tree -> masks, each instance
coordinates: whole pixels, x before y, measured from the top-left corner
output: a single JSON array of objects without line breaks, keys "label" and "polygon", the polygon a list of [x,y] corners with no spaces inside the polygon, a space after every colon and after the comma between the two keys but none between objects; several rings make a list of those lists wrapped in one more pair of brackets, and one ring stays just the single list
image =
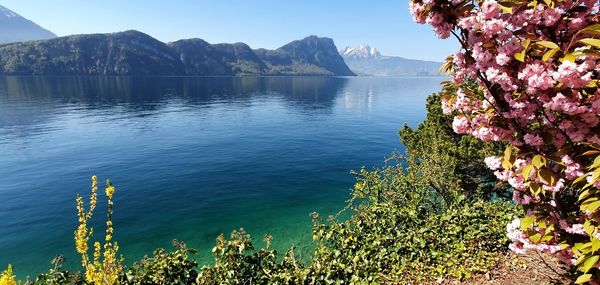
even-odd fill
[{"label": "tree", "polygon": [[518,253],[534,250],[556,254],[562,262],[571,268],[577,283],[600,281],[599,259],[600,239],[599,225],[600,191],[600,92],[598,88],[600,50],[600,2],[596,0],[513,0],[504,2],[448,0],[411,0],[408,7],[416,22],[430,24],[439,38],[457,37],[461,50],[448,58],[442,69],[452,75],[452,81],[444,84],[443,112],[454,115],[453,128],[456,133],[469,134],[483,141],[509,142],[503,157],[491,156],[484,159],[487,166],[494,171],[499,180],[510,185],[514,191],[512,199],[524,209],[524,217],[508,225],[508,236],[512,240],[511,249]]}]

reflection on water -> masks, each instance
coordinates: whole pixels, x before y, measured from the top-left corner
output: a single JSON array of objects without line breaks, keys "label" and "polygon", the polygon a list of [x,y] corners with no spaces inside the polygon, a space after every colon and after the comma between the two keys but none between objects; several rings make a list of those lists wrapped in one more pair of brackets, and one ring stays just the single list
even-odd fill
[{"label": "reflection on water", "polygon": [[273,98],[279,97],[293,108],[322,109],[330,108],[337,93],[349,80],[345,78],[330,79],[322,77],[217,77],[206,79],[183,77],[164,78],[158,77],[0,77],[0,102],[21,104],[30,103],[36,105],[17,109],[10,105],[0,105],[0,127],[20,126],[39,123],[57,110],[53,108],[41,108],[49,106],[59,108],[99,109],[120,106],[123,112],[139,112],[140,116],[166,108],[174,104],[190,106],[203,105],[210,103],[233,103],[242,105],[251,101],[254,96],[266,94]]},{"label": "reflection on water", "polygon": [[[31,274],[47,269],[49,260],[57,253],[66,254],[68,266],[76,267],[77,261],[72,243],[72,234],[76,223],[74,201],[75,193],[88,193],[90,175],[96,174],[102,179],[110,177],[117,185],[115,213],[116,237],[129,263],[158,247],[168,247],[171,239],[178,238],[201,250],[198,258],[204,262],[209,260],[210,249],[219,233],[243,227],[260,239],[265,232],[273,234],[275,247],[282,250],[294,244],[303,250],[305,257],[311,252],[309,212],[318,211],[326,215],[341,208],[354,181],[348,171],[364,166],[377,166],[395,148],[401,148],[396,132],[405,123],[414,125],[424,118],[425,97],[438,89],[439,78],[220,77],[210,78],[178,77],[0,77],[0,251],[0,264],[13,263],[20,274]],[[96,232],[102,232],[102,206],[97,211]]]}]

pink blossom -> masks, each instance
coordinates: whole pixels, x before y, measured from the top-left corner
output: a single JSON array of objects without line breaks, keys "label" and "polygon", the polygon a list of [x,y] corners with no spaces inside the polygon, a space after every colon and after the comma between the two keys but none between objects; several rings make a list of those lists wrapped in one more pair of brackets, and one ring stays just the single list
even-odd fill
[{"label": "pink blossom", "polygon": [[[523,177],[521,176],[511,176],[513,177],[509,177],[508,182],[513,188],[518,190],[521,191],[528,189],[527,185],[525,185],[525,181]],[[525,197],[529,197],[528,195],[524,195],[524,200],[525,198],[529,201],[524,204],[529,204],[530,200],[527,198]]]},{"label": "pink blossom", "polygon": [[570,88],[579,88],[587,85],[591,80],[591,73],[587,73],[587,65],[585,64],[578,65],[575,63],[568,60],[565,60],[552,75],[555,80],[562,83],[566,86]]},{"label": "pink blossom", "polygon": [[566,223],[568,222],[564,220],[560,220],[559,223],[559,224],[566,232],[574,234],[583,235],[584,235],[588,236],[583,227],[583,224],[572,224]]},{"label": "pink blossom", "polygon": [[481,8],[484,15],[487,19],[489,19],[495,16],[501,11],[497,2],[493,0],[488,0],[483,3]]},{"label": "pink blossom", "polygon": [[492,170],[496,170],[500,168],[502,164],[502,158],[500,157],[495,156],[485,157],[484,161],[487,167]]},{"label": "pink blossom", "polygon": [[463,116],[456,116],[454,118],[452,126],[454,131],[457,133],[462,134],[468,133],[470,130],[470,126],[468,120]]},{"label": "pink blossom", "polygon": [[425,11],[425,7],[423,5],[410,1],[409,2],[409,9],[410,13],[413,17],[413,20],[418,23],[424,24],[426,20],[426,16],[423,12]]},{"label": "pink blossom", "polygon": [[448,104],[448,100],[444,99],[442,101],[441,99],[441,104],[442,110],[445,115],[450,115],[454,110],[453,106]]},{"label": "pink blossom", "polygon": [[490,19],[492,20],[485,21],[483,25],[483,32],[489,35],[495,35],[501,32],[501,31],[505,31],[508,26],[508,23],[502,20],[496,19]]},{"label": "pink blossom", "polygon": [[[565,186],[565,180],[561,178],[553,185],[555,186],[547,185],[543,185],[543,189],[550,192],[556,192],[554,193],[561,191]],[[556,202],[552,201],[553,202],[555,203]]]},{"label": "pink blossom", "polygon": [[470,17],[465,17],[460,20],[458,24],[458,26],[464,29],[467,29],[475,25],[475,17],[473,16],[468,16]]},{"label": "pink blossom", "polygon": [[526,144],[533,146],[540,146],[544,144],[543,140],[539,135],[535,134],[526,134],[523,138]]},{"label": "pink blossom", "polygon": [[530,93],[535,93],[537,89],[545,90],[554,87],[554,81],[551,75],[551,71],[546,68],[541,62],[537,62],[529,64],[518,74],[518,78],[522,80],[526,81],[527,87],[527,91]]},{"label": "pink blossom", "polygon": [[556,9],[548,8],[543,10],[545,11],[542,13],[542,17],[541,17],[545,26],[552,26],[561,18],[562,14],[558,11]]}]

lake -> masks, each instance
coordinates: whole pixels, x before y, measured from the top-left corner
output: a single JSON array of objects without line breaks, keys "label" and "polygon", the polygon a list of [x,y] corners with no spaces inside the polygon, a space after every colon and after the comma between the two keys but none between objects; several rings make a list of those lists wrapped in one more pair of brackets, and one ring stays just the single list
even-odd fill
[{"label": "lake", "polygon": [[73,233],[77,223],[75,203],[76,193],[89,197],[90,177],[96,173],[99,180],[99,205],[94,215],[95,239],[103,239],[105,211],[104,181],[109,177],[116,187],[114,214],[115,236],[128,265],[159,247],[169,248],[175,237],[200,250],[198,258],[202,263],[211,262],[210,252],[218,235],[242,227],[259,240],[267,233],[273,235],[273,246],[281,252],[294,244],[306,257],[312,249],[310,212],[319,212],[324,217],[344,207],[354,181],[350,171],[383,165],[384,159],[396,149],[403,150],[397,132],[406,123],[413,127],[425,118],[425,97],[439,90],[442,77],[405,78],[363,77],[347,78],[318,77],[0,77],[0,268],[13,264],[20,279],[48,270],[52,258],[61,252],[67,259],[67,268],[78,269],[79,259],[74,249]]}]

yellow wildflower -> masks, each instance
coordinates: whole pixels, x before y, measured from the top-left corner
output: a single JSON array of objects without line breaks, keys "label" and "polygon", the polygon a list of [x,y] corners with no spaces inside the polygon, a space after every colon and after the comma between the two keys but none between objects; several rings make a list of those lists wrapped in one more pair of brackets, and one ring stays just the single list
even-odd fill
[{"label": "yellow wildflower", "polygon": [[13,270],[11,265],[8,265],[8,268],[0,274],[0,285],[17,285],[15,277],[13,273]]},{"label": "yellow wildflower", "polygon": [[109,187],[106,187],[106,195],[108,198],[112,198],[112,196],[115,192],[115,187],[111,186],[107,186]]},{"label": "yellow wildflower", "polygon": [[112,198],[115,191],[114,186],[107,179],[107,186],[105,192],[108,199],[108,206],[107,213],[108,219],[106,223],[107,227],[104,245],[102,246],[100,242],[95,242],[91,260],[88,254],[88,242],[92,235],[93,229],[88,230],[87,225],[88,220],[92,217],[97,201],[97,177],[92,175],[92,192],[89,204],[89,210],[85,210],[82,197],[78,195],[76,200],[77,205],[79,225],[75,232],[76,251],[82,255],[82,265],[85,270],[85,276],[88,283],[96,285],[114,285],[123,269],[116,257],[118,250],[118,245],[111,242],[114,230],[112,220],[112,210],[113,202]]}]

